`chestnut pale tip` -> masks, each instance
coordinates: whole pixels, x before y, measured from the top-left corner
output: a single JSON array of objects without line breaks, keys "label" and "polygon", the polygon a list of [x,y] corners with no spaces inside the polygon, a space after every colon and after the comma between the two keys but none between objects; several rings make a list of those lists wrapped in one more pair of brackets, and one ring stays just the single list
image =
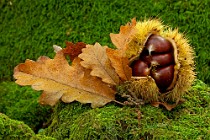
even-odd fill
[{"label": "chestnut pale tip", "polygon": [[151,51],[152,53],[155,49],[153,44],[150,44],[148,47],[148,51],[150,57],[151,55]]}]

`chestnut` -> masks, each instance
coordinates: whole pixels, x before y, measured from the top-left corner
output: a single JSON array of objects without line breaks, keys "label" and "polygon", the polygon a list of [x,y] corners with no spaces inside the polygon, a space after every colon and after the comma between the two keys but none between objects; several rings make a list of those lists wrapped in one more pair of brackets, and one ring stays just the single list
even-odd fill
[{"label": "chestnut", "polygon": [[150,69],[149,69],[147,64],[144,62],[140,60],[136,60],[131,64],[132,70],[132,75],[135,76],[148,76],[150,73]]},{"label": "chestnut", "polygon": [[172,64],[174,64],[174,58],[172,53],[167,53],[167,54],[153,55],[152,54],[152,58],[151,63],[154,64],[162,66],[166,66]]},{"label": "chestnut", "polygon": [[164,91],[168,88],[166,87],[169,87],[173,80],[174,74],[174,65],[169,65],[169,66],[152,70],[151,75],[152,77],[155,81],[157,85],[160,90],[160,91]]},{"label": "chestnut", "polygon": [[167,53],[165,54],[159,54],[149,55],[145,55],[141,56],[141,57],[140,59],[147,63],[149,65],[164,66],[171,65],[169,64],[174,64],[174,58],[172,53]]},{"label": "chestnut", "polygon": [[145,50],[147,50],[150,56],[153,53],[165,53],[169,52],[173,50],[173,46],[171,42],[168,40],[158,35],[153,35],[155,34],[151,35],[148,39],[148,40],[145,44]]}]

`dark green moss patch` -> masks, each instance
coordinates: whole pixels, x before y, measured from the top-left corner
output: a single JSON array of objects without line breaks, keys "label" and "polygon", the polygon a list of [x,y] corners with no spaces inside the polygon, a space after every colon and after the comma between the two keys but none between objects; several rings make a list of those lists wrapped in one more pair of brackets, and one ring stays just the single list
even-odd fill
[{"label": "dark green moss patch", "polygon": [[32,131],[30,127],[27,126],[27,125],[20,121],[13,120],[8,117],[5,115],[1,113],[0,114],[0,139],[8,140],[13,139],[29,139],[34,135],[35,135],[33,131]]},{"label": "dark green moss patch", "polygon": [[39,106],[38,99],[40,95],[40,92],[35,91],[29,87],[21,87],[16,84],[13,82],[3,82],[1,83],[0,84],[0,112],[5,114],[11,118],[16,120],[23,121],[28,125],[36,132],[41,128],[44,122],[46,122],[50,115],[51,108],[49,107],[44,107],[40,105]]},{"label": "dark green moss patch", "polygon": [[24,122],[11,119],[7,116],[4,114],[0,113],[0,139],[3,140],[55,140],[54,138],[45,136],[46,135],[38,135],[40,134],[35,135],[35,134],[31,128],[28,125],[24,124]]}]

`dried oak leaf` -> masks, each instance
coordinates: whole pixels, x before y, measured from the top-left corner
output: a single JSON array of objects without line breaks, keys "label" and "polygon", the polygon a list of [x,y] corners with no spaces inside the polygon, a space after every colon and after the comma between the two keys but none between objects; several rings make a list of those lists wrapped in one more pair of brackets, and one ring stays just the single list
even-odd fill
[{"label": "dried oak leaf", "polygon": [[184,99],[180,99],[177,103],[171,104],[164,102],[152,102],[151,105],[155,107],[159,107],[161,105],[165,107],[168,111],[170,111],[178,105],[183,103],[185,100]]},{"label": "dried oak leaf", "polygon": [[118,75],[122,81],[125,81],[130,80],[130,79],[132,75],[132,70],[129,66],[129,62],[128,58],[124,56],[122,50],[114,50],[110,48],[107,48],[106,51],[107,55],[111,62],[112,67],[113,67]]},{"label": "dried oak leaf", "polygon": [[136,20],[134,17],[131,22],[131,23],[126,24],[125,26],[121,26],[120,28],[120,32],[121,33],[117,34],[110,33],[110,37],[113,44],[119,49],[125,49],[127,42],[131,41],[130,40],[130,37],[133,33],[135,31],[134,28],[136,25]]},{"label": "dried oak leaf", "polygon": [[86,48],[82,49],[82,52],[78,57],[82,59],[81,65],[86,68],[91,70],[91,73],[89,73],[93,76],[96,76],[102,79],[102,81],[111,85],[118,85],[120,81],[120,80],[115,70],[111,65],[111,63],[106,53],[106,48],[108,47],[103,47],[98,43],[94,44],[96,45],[87,45]]},{"label": "dried oak leaf", "polygon": [[100,78],[94,77],[90,75],[90,70],[84,68],[80,65],[81,59],[77,58],[73,59],[72,66],[70,66],[65,58],[65,56],[62,51],[61,51],[56,54],[55,59],[51,59],[47,57],[40,57],[37,61],[27,60],[23,63],[15,67],[14,72],[14,78],[16,79],[16,83],[23,86],[27,85],[31,85],[33,89],[38,90],[43,90],[43,94],[41,96],[39,100],[41,104],[55,105],[60,99],[65,103],[69,103],[73,101],[78,101],[82,103],[90,103],[93,108],[102,106],[109,102],[114,100],[115,91],[109,87],[106,83],[102,82]]},{"label": "dried oak leaf", "polygon": [[68,42],[67,40],[66,44],[66,48],[62,49],[62,50],[64,54],[69,56],[71,61],[73,61],[73,59],[79,55],[81,52],[82,54],[82,49],[86,47],[86,44],[82,42],[79,42],[75,44],[71,42]]}]

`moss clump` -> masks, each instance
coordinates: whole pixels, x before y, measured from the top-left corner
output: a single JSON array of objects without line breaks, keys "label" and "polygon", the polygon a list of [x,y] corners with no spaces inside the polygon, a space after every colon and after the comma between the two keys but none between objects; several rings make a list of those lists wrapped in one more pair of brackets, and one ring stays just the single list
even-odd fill
[{"label": "moss clump", "polygon": [[55,140],[54,138],[45,136],[46,135],[41,135],[39,134],[35,135],[35,134],[31,128],[28,125],[24,124],[24,122],[11,119],[7,116],[4,114],[0,113],[0,139],[3,140],[35,140]]},{"label": "moss clump", "polygon": [[55,140],[57,139],[50,137],[44,135],[38,134],[30,138],[30,140]]},{"label": "moss clump", "polygon": [[70,104],[59,103],[56,107],[52,122],[50,126],[44,131],[44,134],[55,137],[55,138],[60,139],[68,138],[69,139],[121,139],[124,137],[128,137],[128,135],[132,135],[132,130],[135,134],[135,129],[138,125],[138,122],[136,118],[136,108],[123,108],[112,105],[108,105],[102,108],[92,109],[88,106],[78,103],[74,103]]},{"label": "moss clump", "polygon": [[35,135],[33,131],[32,131],[30,127],[27,126],[27,125],[20,121],[13,120],[8,117],[5,115],[1,113],[0,114],[0,139],[8,140],[13,139],[29,139],[34,135]]},{"label": "moss clump", "polygon": [[210,118],[210,88],[200,81],[198,79],[195,84],[192,88],[190,92],[185,95],[186,102],[180,105],[173,110],[169,112],[162,108],[156,108],[149,105],[142,106],[137,108],[116,106],[116,104],[111,104],[107,105],[102,108],[91,109],[88,105],[83,105],[77,102],[69,104],[59,103],[54,109],[54,113],[52,116],[52,122],[50,126],[42,132],[44,134],[59,139],[113,139],[111,140],[120,139],[142,139],[140,138],[149,139],[210,139],[210,132],[209,130],[210,126],[209,122]]},{"label": "moss clump", "polygon": [[0,112],[5,114],[11,118],[16,120],[23,121],[28,125],[37,133],[38,129],[42,127],[43,122],[45,122],[50,116],[50,107],[44,107],[40,105],[39,106],[38,100],[40,93],[33,90],[29,87],[21,87],[16,84],[13,82],[4,82],[0,83]]}]

